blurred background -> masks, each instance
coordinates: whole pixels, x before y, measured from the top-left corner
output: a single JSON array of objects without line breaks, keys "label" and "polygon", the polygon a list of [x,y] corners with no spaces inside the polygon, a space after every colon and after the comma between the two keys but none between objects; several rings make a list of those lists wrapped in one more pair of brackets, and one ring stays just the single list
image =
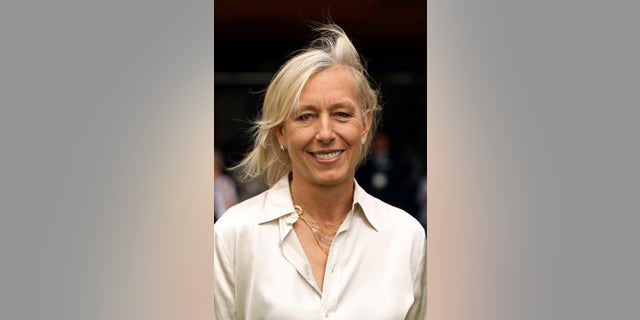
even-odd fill
[{"label": "blurred background", "polygon": [[[426,224],[426,215],[423,211],[426,198],[426,161],[426,76],[427,22],[426,0],[370,0],[334,1],[317,0],[303,1],[280,0],[256,1],[216,0],[214,4],[215,39],[214,144],[222,159],[223,167],[236,163],[251,146],[248,130],[260,107],[264,91],[275,72],[297,50],[304,48],[313,38],[309,22],[326,22],[328,17],[346,31],[366,63],[372,79],[381,91],[383,106],[382,120],[372,153],[365,165],[358,170],[357,181],[370,193],[407,211]],[[237,185],[239,202],[261,191],[265,186],[247,186]]]}]

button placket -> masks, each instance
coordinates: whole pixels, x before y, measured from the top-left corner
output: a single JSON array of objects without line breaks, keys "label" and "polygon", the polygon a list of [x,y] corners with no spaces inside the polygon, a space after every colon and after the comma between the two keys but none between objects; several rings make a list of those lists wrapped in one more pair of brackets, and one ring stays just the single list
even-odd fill
[{"label": "button placket", "polygon": [[340,285],[338,282],[338,269],[336,266],[336,260],[341,256],[342,248],[342,241],[343,235],[339,233],[334,239],[332,245],[327,261],[327,271],[325,277],[325,285],[323,297],[325,309],[324,318],[330,318],[335,312],[337,305],[337,295],[335,294],[335,290],[339,290]]},{"label": "button placket", "polygon": [[321,291],[317,283],[310,267],[306,259],[303,249],[297,240],[296,236],[293,232],[293,224],[300,217],[295,213],[289,214],[291,215],[281,217],[280,220],[282,243],[281,251],[286,260],[293,266],[301,277],[321,296]]},{"label": "button placket", "polygon": [[337,269],[338,258],[336,257],[341,257],[342,255],[341,253],[343,248],[344,238],[344,232],[340,232],[334,239],[334,250],[333,254],[331,254],[328,260],[328,266],[330,267],[330,271],[331,275],[335,275],[337,272],[338,267]]}]

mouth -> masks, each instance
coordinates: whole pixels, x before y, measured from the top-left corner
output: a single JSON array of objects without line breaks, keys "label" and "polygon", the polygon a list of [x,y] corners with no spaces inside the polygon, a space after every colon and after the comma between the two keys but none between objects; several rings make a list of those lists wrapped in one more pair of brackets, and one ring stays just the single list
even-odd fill
[{"label": "mouth", "polygon": [[335,152],[323,153],[311,153],[312,156],[317,159],[322,160],[331,160],[336,158],[344,151],[333,151]]}]

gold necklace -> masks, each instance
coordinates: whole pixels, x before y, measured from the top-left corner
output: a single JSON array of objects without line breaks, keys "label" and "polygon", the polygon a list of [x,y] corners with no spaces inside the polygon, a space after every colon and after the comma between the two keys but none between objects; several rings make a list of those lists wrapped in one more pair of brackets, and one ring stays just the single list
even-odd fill
[{"label": "gold necklace", "polygon": [[[293,191],[291,187],[292,177],[290,173],[289,178],[289,182],[290,186],[289,189],[291,198],[294,205],[294,209],[296,213],[296,217],[295,220],[300,219],[311,231],[317,245],[322,252],[327,256],[329,252],[331,245],[336,233],[329,233],[323,232],[318,223],[312,220],[310,221],[303,217],[304,210],[302,209],[300,205],[295,204],[295,199],[293,195]],[[340,226],[344,220],[344,217],[340,222],[334,223],[329,224],[330,227]]]},{"label": "gold necklace", "polygon": [[304,210],[298,205],[294,205],[294,208],[297,214],[299,219],[309,228],[313,235],[316,243],[323,253],[328,256],[329,251],[334,237],[336,233],[329,233],[323,232],[315,221],[310,221],[303,217]]}]

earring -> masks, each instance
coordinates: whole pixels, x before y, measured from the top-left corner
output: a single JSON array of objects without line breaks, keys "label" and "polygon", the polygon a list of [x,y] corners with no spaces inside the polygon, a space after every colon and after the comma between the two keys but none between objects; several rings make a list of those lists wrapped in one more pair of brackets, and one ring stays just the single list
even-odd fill
[{"label": "earring", "polygon": [[362,138],[361,140],[361,144],[364,145],[366,141],[366,138]]},{"label": "earring", "polygon": [[283,152],[285,149],[283,145],[281,143],[280,148]]}]

